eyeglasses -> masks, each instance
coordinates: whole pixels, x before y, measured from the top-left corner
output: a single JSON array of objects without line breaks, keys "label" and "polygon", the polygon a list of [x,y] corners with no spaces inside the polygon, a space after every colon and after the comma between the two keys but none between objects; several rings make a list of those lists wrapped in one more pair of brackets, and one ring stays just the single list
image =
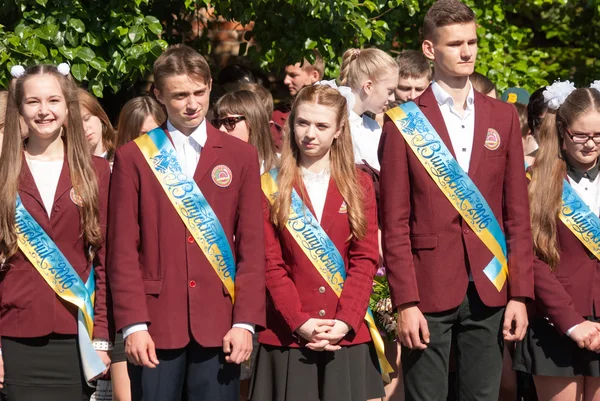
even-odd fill
[{"label": "eyeglasses", "polygon": [[233,117],[226,117],[218,119],[213,119],[211,122],[214,127],[219,128],[223,125],[228,132],[229,132],[233,131],[236,127],[237,123],[246,119],[244,116],[237,116]]},{"label": "eyeglasses", "polygon": [[600,144],[600,133],[590,133],[592,134],[584,133],[578,133],[574,134],[569,130],[567,129],[566,131],[568,135],[573,142],[577,144],[583,144],[587,143],[590,139],[596,144]]}]

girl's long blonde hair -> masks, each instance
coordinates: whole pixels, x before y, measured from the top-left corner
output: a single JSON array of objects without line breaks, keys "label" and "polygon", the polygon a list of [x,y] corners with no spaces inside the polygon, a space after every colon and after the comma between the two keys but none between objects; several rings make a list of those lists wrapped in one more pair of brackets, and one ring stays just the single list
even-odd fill
[{"label": "girl's long blonde hair", "polygon": [[72,184],[77,194],[81,196],[83,203],[80,209],[80,224],[90,262],[103,242],[99,221],[98,198],[98,183],[82,122],[78,99],[77,87],[70,77],[62,75],[54,65],[37,65],[27,69],[26,73],[17,79],[9,94],[2,147],[3,151],[0,157],[0,181],[3,185],[3,189],[0,193],[0,261],[8,259],[16,253],[18,248],[15,224],[16,202],[18,191],[20,173],[22,168],[24,143],[20,130],[20,114],[24,93],[24,83],[28,80],[46,74],[55,77],[59,83],[63,93],[68,111],[67,118],[63,127],[67,160],[69,165]]},{"label": "girl's long blonde hair", "polygon": [[[348,116],[346,100],[336,89],[323,85],[315,85],[303,88],[297,96],[284,128],[284,140],[278,177],[279,192],[274,202],[271,214],[272,221],[280,230],[284,229],[288,220],[291,201],[291,195],[294,185],[301,183],[302,179],[300,171],[300,150],[295,139],[294,124],[298,107],[305,102],[335,109],[338,117],[336,122],[341,134],[334,140],[330,150],[330,164],[331,174],[346,204],[352,233],[357,239],[362,239],[367,233],[367,223],[363,208],[364,193],[358,182],[357,171],[355,166],[352,143],[348,121]],[[300,196],[305,200],[307,195],[302,192],[303,185],[298,185],[301,189]]]},{"label": "girl's long blonde hair", "polygon": [[560,261],[560,253],[557,238],[557,222],[562,201],[563,182],[567,168],[564,147],[564,139],[567,135],[566,130],[578,117],[587,112],[592,111],[600,112],[600,93],[596,89],[580,88],[572,92],[558,110],[554,111],[549,108],[543,120],[538,135],[539,149],[532,172],[532,177],[529,187],[530,210],[534,249],[540,259],[547,263],[551,269],[557,268]]}]

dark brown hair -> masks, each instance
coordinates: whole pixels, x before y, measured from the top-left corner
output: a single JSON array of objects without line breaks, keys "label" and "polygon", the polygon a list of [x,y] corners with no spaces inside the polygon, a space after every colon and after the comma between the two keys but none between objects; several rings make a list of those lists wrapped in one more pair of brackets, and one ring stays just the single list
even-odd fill
[{"label": "dark brown hair", "polygon": [[403,79],[408,79],[410,78],[417,79],[425,77],[430,81],[432,80],[433,72],[430,62],[421,51],[413,50],[404,50],[397,56],[395,60],[399,68],[399,76]]},{"label": "dark brown hair", "polygon": [[435,30],[438,28],[455,24],[464,24],[476,21],[475,12],[460,0],[438,0],[430,7],[425,16],[423,24],[423,36],[425,40],[431,40],[435,39]]},{"label": "dark brown hair", "polygon": [[103,130],[102,133],[102,141],[104,149],[107,152],[106,159],[112,161],[115,149],[115,132],[109,118],[96,98],[88,92],[80,88],[78,90],[79,102],[80,106],[88,110],[93,115],[100,118]]},{"label": "dark brown hair", "polygon": [[566,158],[563,143],[566,131],[575,120],[584,113],[592,111],[600,112],[600,93],[596,89],[580,88],[571,93],[557,111],[549,109],[542,122],[537,138],[539,147],[532,173],[532,177],[529,189],[530,210],[534,249],[541,260],[547,263],[553,270],[559,265],[560,259],[557,238],[557,222],[562,201],[563,182],[566,172]]},{"label": "dark brown hair", "polygon": [[319,79],[323,79],[324,75],[324,62],[322,57],[320,53],[315,49],[312,52],[315,59],[314,63],[310,63],[310,61],[305,58],[301,64],[301,68],[306,71],[310,72],[311,71],[317,71],[319,75]]},{"label": "dark brown hair", "polygon": [[92,260],[103,241],[99,220],[98,199],[98,183],[82,121],[78,97],[78,88],[70,76],[63,76],[54,65],[37,65],[27,69],[25,74],[16,80],[15,84],[11,86],[6,115],[5,128],[0,161],[0,180],[3,184],[3,189],[0,193],[0,259],[8,259],[17,252],[17,235],[15,229],[16,200],[20,174],[22,166],[24,144],[20,128],[20,109],[22,105],[24,93],[24,85],[27,80],[44,75],[49,75],[56,78],[61,87],[68,111],[64,127],[65,148],[73,187],[77,194],[81,196],[83,204],[80,208],[80,221],[87,250],[89,246],[88,260]]},{"label": "dark brown hair", "polygon": [[473,86],[474,90],[486,95],[495,90],[496,90],[495,84],[488,78],[484,75],[477,72],[474,72],[470,75],[469,79]]},{"label": "dark brown hair", "polygon": [[241,83],[235,90],[247,90],[252,92],[256,94],[260,99],[270,119],[273,113],[274,109],[274,104],[273,97],[267,88],[262,85],[255,83]]},{"label": "dark brown hair", "polygon": [[[273,205],[271,212],[271,219],[274,225],[283,230],[288,221],[292,190],[295,184],[301,182],[300,163],[300,150],[296,141],[293,129],[298,106],[304,103],[310,103],[335,109],[338,117],[337,126],[342,132],[333,142],[330,149],[330,160],[331,176],[334,180],[346,204],[352,235],[358,239],[363,239],[367,232],[367,221],[363,208],[365,194],[358,183],[357,171],[354,163],[353,148],[348,119],[346,100],[337,90],[326,85],[314,85],[303,88],[297,96],[284,128],[284,140],[278,178],[279,191]],[[305,194],[301,191],[300,196],[306,200]]]},{"label": "dark brown hair", "polygon": [[247,90],[242,90],[234,92],[228,93],[219,99],[214,108],[214,115],[218,118],[223,118],[230,114],[244,116],[248,127],[249,137],[249,143],[256,147],[258,151],[260,162],[263,163],[265,171],[271,170],[277,164],[277,158],[269,124],[270,117],[257,94]]},{"label": "dark brown hair", "polygon": [[516,108],[519,119],[521,131],[521,134],[522,138],[526,138],[527,136],[530,132],[527,119],[527,106],[524,105],[520,103],[513,103],[514,107]]},{"label": "dark brown hair", "polygon": [[204,84],[208,85],[211,80],[211,75],[210,68],[205,58],[196,51],[190,47],[182,44],[177,44],[170,47],[158,57],[153,66],[154,84],[159,91],[163,89],[164,80],[169,76],[180,75],[186,75],[194,77],[201,80]]},{"label": "dark brown hair", "polygon": [[123,107],[119,115],[117,130],[117,148],[135,139],[142,134],[141,129],[143,123],[148,116],[152,116],[158,126],[165,122],[166,116],[164,111],[158,102],[149,96],[145,95],[130,99]]}]

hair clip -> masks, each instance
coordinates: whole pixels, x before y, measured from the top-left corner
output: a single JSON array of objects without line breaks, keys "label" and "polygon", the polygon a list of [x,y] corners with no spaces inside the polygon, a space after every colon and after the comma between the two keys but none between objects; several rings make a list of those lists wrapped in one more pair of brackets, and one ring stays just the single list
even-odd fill
[{"label": "hair clip", "polygon": [[361,52],[360,49],[355,49],[357,48],[353,49],[352,50],[351,58],[354,59],[358,58],[359,57]]},{"label": "hair clip", "polygon": [[18,79],[24,75],[25,75],[25,68],[21,65],[15,65],[11,68],[10,72],[13,77]]},{"label": "hair clip", "polygon": [[66,63],[62,62],[64,63],[60,63],[57,67],[57,69],[59,73],[65,76],[68,76],[70,72],[70,66]]}]

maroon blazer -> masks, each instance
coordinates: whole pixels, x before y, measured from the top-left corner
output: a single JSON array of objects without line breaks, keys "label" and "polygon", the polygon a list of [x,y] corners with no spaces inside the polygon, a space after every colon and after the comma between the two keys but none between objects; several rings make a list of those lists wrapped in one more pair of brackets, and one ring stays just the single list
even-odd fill
[{"label": "maroon blazer", "polygon": [[[108,241],[108,271],[117,331],[131,324],[146,322],[156,347],[162,349],[184,348],[192,338],[204,347],[220,347],[224,336],[234,323],[250,323],[259,326],[265,326],[264,249],[259,168],[257,152],[253,146],[219,131],[207,123],[207,141],[201,152],[201,157],[193,178],[216,214],[227,236],[236,260],[236,300],[234,306],[224,285],[185,226],[135,142],[128,143],[117,150],[111,184]],[[230,169],[232,177],[230,184],[224,187],[218,186],[213,179],[213,170],[223,165]]]},{"label": "maroon blazer", "polygon": [[600,309],[600,263],[560,220],[557,225],[558,242],[560,251],[560,264],[553,272],[547,264],[536,258],[534,263],[536,308],[532,315],[540,317],[548,317],[560,333],[564,334],[572,327],[584,321],[584,317],[597,316]]},{"label": "maroon blazer", "polygon": [[[364,210],[368,225],[366,235],[361,241],[353,237],[350,241],[351,230],[344,202],[334,180],[330,180],[322,217],[321,225],[343,257],[346,268],[347,276],[341,298],[337,296],[322,277],[287,230],[280,231],[270,223],[270,207],[265,199],[264,214],[265,238],[267,261],[266,285],[269,293],[267,307],[267,329],[259,334],[259,343],[278,346],[299,347],[301,339],[292,333],[310,318],[339,319],[348,324],[352,330],[339,344],[346,345],[365,343],[371,341],[367,325],[363,324],[379,259],[378,242],[377,212],[374,189],[370,178],[366,173],[358,172],[359,183],[364,193]],[[314,216],[314,211],[309,199],[304,201]]]},{"label": "maroon blazer", "polygon": [[[509,297],[533,298],[533,258],[527,189],[518,116],[512,106],[475,92],[475,122],[473,147],[468,174],[487,201],[505,233],[507,241],[509,277],[508,284],[499,292],[482,272],[494,256],[473,232],[431,178],[405,141],[393,122],[386,117],[379,152],[381,168],[380,195],[384,254],[392,299],[395,306],[418,302],[421,311],[430,313],[451,310],[463,301],[469,281],[468,275],[470,270],[480,297],[487,306],[493,307],[505,305]],[[455,154],[438,104],[430,87],[415,101],[448,148]],[[485,147],[486,135],[491,128],[501,137],[499,147],[493,151]]]},{"label": "maroon blazer", "polygon": [[[0,332],[3,337],[31,338],[44,336],[52,333],[77,335],[77,307],[59,298],[20,250],[7,261],[12,265],[7,272],[0,274]],[[87,260],[87,249],[82,236],[79,209],[72,199],[72,185],[68,161],[65,155],[51,213],[49,218],[31,172],[23,157],[18,191],[24,206],[41,227],[55,243],[85,283],[89,277],[91,264]],[[96,284],[96,292],[94,328],[94,338],[109,339],[106,300],[105,252],[106,246],[102,246],[98,252],[94,265]],[[103,158],[93,157],[93,162],[98,179],[100,224],[104,236],[106,230],[106,221],[110,175],[109,164]]]}]

